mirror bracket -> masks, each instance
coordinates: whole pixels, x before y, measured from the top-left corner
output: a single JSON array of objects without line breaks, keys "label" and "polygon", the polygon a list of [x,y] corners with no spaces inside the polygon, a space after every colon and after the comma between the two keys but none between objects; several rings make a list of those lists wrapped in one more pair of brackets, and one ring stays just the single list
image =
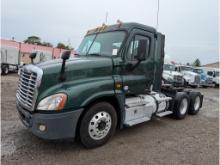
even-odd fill
[{"label": "mirror bracket", "polygon": [[61,57],[63,59],[60,73],[59,79],[61,82],[66,80],[65,73],[65,68],[66,60],[68,60],[70,56],[71,52],[72,51],[67,51],[63,52],[63,53]]}]

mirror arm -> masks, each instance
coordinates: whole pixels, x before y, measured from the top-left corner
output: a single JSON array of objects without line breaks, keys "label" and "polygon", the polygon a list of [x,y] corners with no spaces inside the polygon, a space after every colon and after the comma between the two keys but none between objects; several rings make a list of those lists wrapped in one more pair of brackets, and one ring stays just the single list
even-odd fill
[{"label": "mirror arm", "polygon": [[141,60],[138,60],[136,64],[135,62],[134,66],[133,64],[129,64],[129,68],[128,69],[129,71],[133,71],[141,62]]},{"label": "mirror arm", "polygon": [[66,60],[63,60],[61,68],[59,80],[62,82],[63,80],[64,82],[66,78],[65,75],[65,64]]}]

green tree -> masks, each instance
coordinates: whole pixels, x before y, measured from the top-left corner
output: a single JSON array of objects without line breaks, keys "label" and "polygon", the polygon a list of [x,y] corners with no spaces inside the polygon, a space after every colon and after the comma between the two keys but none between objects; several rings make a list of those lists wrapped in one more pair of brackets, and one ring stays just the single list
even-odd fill
[{"label": "green tree", "polygon": [[56,47],[62,49],[70,49],[70,47],[60,42],[61,43],[58,43]]},{"label": "green tree", "polygon": [[24,43],[35,44],[40,45],[41,44],[41,40],[40,37],[34,36],[29,36],[25,41],[24,39]]},{"label": "green tree", "polygon": [[199,59],[198,58],[193,62],[193,66],[197,66],[197,67],[201,66],[201,63]]}]

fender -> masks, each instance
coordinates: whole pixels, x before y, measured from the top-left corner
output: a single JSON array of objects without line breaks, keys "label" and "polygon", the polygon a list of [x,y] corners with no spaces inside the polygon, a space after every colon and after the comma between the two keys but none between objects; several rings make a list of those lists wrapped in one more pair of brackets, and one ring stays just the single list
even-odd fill
[{"label": "fender", "polygon": [[106,96],[111,96],[115,95],[114,86],[114,81],[112,77],[113,76],[104,76],[106,77],[91,78],[78,80],[74,81],[64,82],[56,85],[46,90],[39,96],[38,97],[37,103],[38,103],[44,98],[51,95],[58,93],[66,93],[68,97],[66,104],[64,108],[66,110],[72,110],[84,107],[95,99]]}]

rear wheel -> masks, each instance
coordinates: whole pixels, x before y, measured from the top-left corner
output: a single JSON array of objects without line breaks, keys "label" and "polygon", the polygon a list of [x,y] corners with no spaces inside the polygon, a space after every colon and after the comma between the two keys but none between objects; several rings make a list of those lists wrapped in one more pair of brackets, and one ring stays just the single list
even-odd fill
[{"label": "rear wheel", "polygon": [[188,113],[192,115],[194,115],[198,113],[201,107],[202,99],[202,98],[201,94],[198,92],[190,92],[189,96],[190,98],[190,104]]},{"label": "rear wheel", "polygon": [[218,84],[214,82],[214,86],[215,88],[219,88],[219,84]]},{"label": "rear wheel", "polygon": [[3,73],[3,74],[7,75],[9,71],[8,66],[3,67],[3,71],[2,69]]},{"label": "rear wheel", "polygon": [[184,85],[182,86],[187,87],[188,86],[188,82],[184,79]]},{"label": "rear wheel", "polygon": [[117,123],[117,115],[115,110],[113,106],[110,104],[106,102],[101,102],[94,105],[90,108],[88,110],[84,115],[81,122],[80,127],[80,138],[81,142],[84,146],[88,148],[92,148],[100,146],[104,144],[111,138],[115,131]]},{"label": "rear wheel", "polygon": [[193,88],[197,88],[199,86],[197,85],[189,85]]},{"label": "rear wheel", "polygon": [[177,93],[177,95],[175,99],[174,105],[173,116],[176,119],[181,119],[185,118],[186,115],[188,111],[189,103],[189,99],[186,93],[182,92],[178,92],[180,93]]}]

